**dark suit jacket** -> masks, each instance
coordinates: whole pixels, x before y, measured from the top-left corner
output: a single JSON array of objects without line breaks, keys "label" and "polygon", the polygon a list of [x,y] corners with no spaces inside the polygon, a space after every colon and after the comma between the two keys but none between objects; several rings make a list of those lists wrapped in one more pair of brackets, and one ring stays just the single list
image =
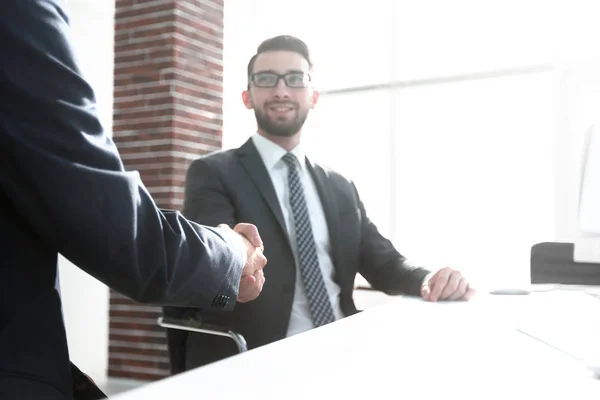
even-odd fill
[{"label": "dark suit jacket", "polygon": [[2,0],[0,11],[0,399],[73,399],[73,385],[79,386],[79,381],[72,378],[57,282],[57,253],[61,253],[76,265],[114,289],[138,301],[167,305],[191,306],[206,309],[232,309],[236,297],[241,274],[244,250],[236,234],[216,235],[213,229],[188,222],[176,211],[159,211],[136,172],[125,172],[114,143],[107,137],[97,117],[93,90],[81,76],[68,40],[68,21],[58,0]]},{"label": "dark suit jacket", "polygon": [[[252,141],[248,141],[238,149],[221,152],[195,160],[188,169],[185,192],[184,215],[193,220],[209,225],[221,222],[232,224],[244,221],[256,224],[262,237],[268,262],[265,268],[266,283],[259,298],[249,303],[238,303],[232,313],[204,317],[209,322],[226,326],[243,335],[247,340],[249,349],[270,343],[285,337],[292,307],[296,278],[294,257],[277,197],[269,175]],[[353,183],[334,171],[307,161],[324,209],[329,231],[336,280],[341,289],[341,307],[346,316],[357,312],[352,296],[356,273],[363,275],[374,288],[390,294],[419,294],[422,281],[429,271],[409,265],[404,257],[398,253],[390,241],[383,237],[368,217]],[[175,331],[168,331],[173,372],[178,372],[188,367],[218,359],[216,340],[205,335],[187,334]],[[165,315],[176,317],[180,315],[189,316],[194,310],[166,308]],[[194,363],[189,362],[190,357],[194,358]]]}]

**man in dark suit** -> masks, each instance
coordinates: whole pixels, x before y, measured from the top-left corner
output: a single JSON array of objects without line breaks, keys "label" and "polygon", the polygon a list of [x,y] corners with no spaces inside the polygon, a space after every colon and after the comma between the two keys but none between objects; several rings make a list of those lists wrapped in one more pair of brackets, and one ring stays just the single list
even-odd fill
[{"label": "man in dark suit", "polygon": [[[459,271],[448,268],[433,272],[411,265],[378,230],[368,217],[353,183],[338,173],[309,161],[301,144],[301,130],[310,109],[317,105],[318,93],[311,85],[312,64],[308,48],[301,40],[288,36],[280,36],[264,41],[248,64],[248,89],[242,94],[245,107],[254,110],[258,131],[241,148],[217,153],[194,161],[189,168],[186,181],[184,215],[195,221],[208,224],[224,221],[232,226],[239,220],[250,221],[257,226],[267,247],[265,254],[269,260],[269,277],[260,298],[251,303],[237,305],[229,315],[200,316],[206,320],[229,327],[245,337],[250,349],[311,329],[357,312],[352,296],[356,274],[360,273],[374,288],[389,294],[420,295],[430,301],[468,299],[475,293]],[[219,359],[225,354],[217,343],[224,341],[209,336],[168,331],[173,373]],[[194,309],[165,308],[165,314],[169,316],[194,315]]]},{"label": "man in dark suit", "polygon": [[69,41],[68,20],[60,0],[4,0],[0,8],[0,354],[0,399],[57,399],[98,398],[102,395],[76,367],[70,364],[57,281],[57,253],[61,253],[76,265],[114,289],[138,301],[166,305],[190,306],[208,310],[231,310],[236,300],[243,302],[257,298],[264,282],[262,244],[255,226],[247,224],[210,228],[188,221],[175,211],[159,211],[137,173],[125,171],[114,143],[106,135],[97,116],[93,91],[81,75]]}]

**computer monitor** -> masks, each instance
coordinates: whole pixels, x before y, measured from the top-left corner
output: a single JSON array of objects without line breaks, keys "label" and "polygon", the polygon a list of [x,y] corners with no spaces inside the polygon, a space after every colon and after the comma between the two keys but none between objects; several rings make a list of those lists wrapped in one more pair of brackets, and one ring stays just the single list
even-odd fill
[{"label": "computer monitor", "polygon": [[600,263],[600,121],[590,127],[585,133],[582,159],[579,200],[577,219],[577,228],[574,246],[574,261],[581,263]]}]

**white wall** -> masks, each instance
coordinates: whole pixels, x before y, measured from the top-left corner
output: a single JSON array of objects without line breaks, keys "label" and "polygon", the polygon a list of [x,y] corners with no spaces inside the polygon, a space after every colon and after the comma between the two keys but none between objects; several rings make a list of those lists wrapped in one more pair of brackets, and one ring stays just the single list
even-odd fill
[{"label": "white wall", "polygon": [[[60,257],[59,268],[63,309],[71,358],[82,370],[88,374],[99,384],[103,385],[107,375],[108,343],[108,315],[109,295],[108,288],[76,267],[64,258]],[[83,73],[96,90],[100,116],[106,129],[110,132],[112,125],[113,72],[114,1],[106,0],[69,0],[71,14],[72,39]]]}]

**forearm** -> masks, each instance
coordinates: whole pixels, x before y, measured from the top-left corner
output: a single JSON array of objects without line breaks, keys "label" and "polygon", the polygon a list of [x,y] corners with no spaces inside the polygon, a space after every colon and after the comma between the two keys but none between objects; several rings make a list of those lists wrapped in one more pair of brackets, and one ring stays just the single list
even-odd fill
[{"label": "forearm", "polygon": [[[115,289],[139,301],[205,307],[209,307],[215,295],[222,294],[235,298],[243,264],[244,249],[233,233],[224,233],[187,221],[177,212],[160,212],[136,174],[119,171],[92,170],[27,149],[25,144],[14,146],[11,155],[3,154],[1,166],[11,179],[4,180],[2,187],[22,215],[26,216],[32,227],[48,245],[68,258],[78,266]],[[17,160],[35,160],[24,165]],[[47,171],[52,171],[52,175],[45,175]]]},{"label": "forearm", "polygon": [[373,288],[384,292],[390,295],[397,295],[402,294],[419,296],[421,291],[421,286],[425,278],[430,271],[424,268],[411,265],[406,259],[400,257],[379,268],[379,272],[372,279],[371,283]]}]

